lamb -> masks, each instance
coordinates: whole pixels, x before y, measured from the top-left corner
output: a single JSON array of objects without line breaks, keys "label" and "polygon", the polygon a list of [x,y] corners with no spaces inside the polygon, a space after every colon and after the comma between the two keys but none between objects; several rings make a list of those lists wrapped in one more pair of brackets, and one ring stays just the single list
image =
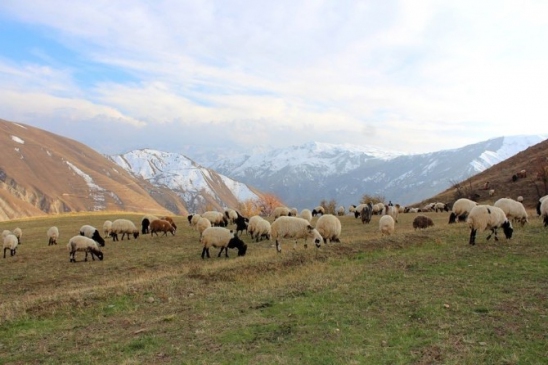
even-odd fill
[{"label": "lamb", "polygon": [[96,228],[90,225],[84,225],[80,228],[79,232],[81,236],[84,236],[90,238],[94,240],[101,246],[105,246],[105,242],[103,238],[99,232]]},{"label": "lamb", "polygon": [[325,214],[325,210],[323,206],[318,206],[312,210],[312,215],[313,217],[317,215],[321,215]]},{"label": "lamb", "polygon": [[105,237],[109,237],[112,227],[112,221],[108,220],[106,220],[103,224],[103,232]]},{"label": "lamb", "polygon": [[200,239],[202,236],[202,234],[204,230],[210,227],[211,227],[211,222],[206,218],[201,217],[196,224],[196,228],[197,230],[200,234]]},{"label": "lamb", "polygon": [[[175,234],[175,229],[171,224],[170,222],[166,220],[156,219],[151,222],[149,228],[149,232],[150,230],[151,238],[155,233],[157,237],[158,236],[158,232],[163,232],[163,236],[167,236],[168,232],[172,233],[173,237]],[[128,238],[129,240],[129,235]]]},{"label": "lamb", "polygon": [[141,222],[141,233],[143,234],[147,234],[149,233],[149,229],[150,223],[154,220],[160,219],[156,216],[152,215],[146,215],[142,217]]},{"label": "lamb", "polygon": [[320,217],[317,222],[315,228],[320,234],[323,238],[324,243],[327,244],[328,239],[330,243],[335,242],[340,243],[341,223],[339,219],[335,215],[329,214],[325,214]]},{"label": "lamb", "polygon": [[204,259],[206,255],[210,259],[209,247],[221,248],[218,255],[219,258],[223,251],[225,251],[225,257],[228,257],[228,248],[238,248],[238,256],[245,256],[247,249],[247,245],[232,231],[223,227],[210,227],[203,231],[200,241],[203,246],[201,257]]},{"label": "lamb", "polygon": [[254,235],[256,240],[257,243],[258,241],[263,239],[263,237],[270,241],[271,237],[271,225],[269,221],[261,218],[256,224],[255,227]]},{"label": "lamb", "polygon": [[544,216],[543,217],[544,227],[548,226],[548,199],[543,199],[540,205],[539,212],[540,210],[540,215]]},{"label": "lamb", "polygon": [[512,237],[513,229],[512,225],[501,208],[487,205],[479,205],[472,208],[468,216],[467,222],[471,230],[469,242],[470,245],[475,245],[475,240],[477,231],[491,230],[491,234],[487,238],[488,241],[494,233],[495,239],[498,242],[497,231],[498,228],[502,227],[505,235],[508,240]]},{"label": "lamb", "polygon": [[53,245],[57,245],[57,240],[59,237],[59,231],[57,227],[55,226],[53,226],[49,228],[47,232],[47,235],[49,239],[48,246]]},{"label": "lamb", "polygon": [[274,219],[275,220],[280,217],[283,216],[289,216],[290,212],[289,208],[281,206],[282,207],[276,207],[273,211],[271,215]]},{"label": "lamb", "polygon": [[70,239],[68,245],[67,243],[67,248],[69,252],[69,256],[70,262],[76,262],[76,251],[85,252],[85,262],[86,260],[89,252],[94,262],[96,255],[99,260],[103,260],[103,254],[99,248],[96,241],[92,239],[85,236],[75,236]]},{"label": "lamb", "polygon": [[308,208],[307,210],[306,208],[302,210],[300,214],[300,217],[307,220],[309,222],[311,222],[313,217],[312,218],[312,213]]},{"label": "lamb", "polygon": [[465,198],[458,199],[453,205],[452,210],[449,219],[449,224],[455,223],[458,221],[465,221],[468,215],[473,208],[478,205],[475,201]]},{"label": "lamb", "polygon": [[365,204],[360,213],[362,224],[369,223],[370,223],[372,217],[373,211],[373,205],[370,203],[366,204]]},{"label": "lamb", "polygon": [[386,235],[390,235],[394,233],[395,229],[395,222],[392,216],[388,215],[383,215],[379,220],[379,229],[380,231],[382,236]]},{"label": "lamb", "polygon": [[434,226],[432,219],[426,216],[422,215],[419,215],[414,218],[412,225],[415,230],[420,229],[425,229],[429,227]]},{"label": "lamb", "polygon": [[111,236],[113,239],[113,241],[118,241],[118,234],[122,234],[121,241],[127,234],[127,239],[130,240],[130,235],[133,235],[136,240],[139,235],[139,231],[133,222],[127,219],[115,219],[112,224]]},{"label": "lamb", "polygon": [[16,254],[16,250],[18,245],[18,240],[16,236],[14,234],[10,233],[11,234],[6,234],[6,235],[3,239],[3,244],[4,258],[6,258],[6,251],[10,249],[10,256],[14,256]]},{"label": "lamb", "polygon": [[228,225],[228,220],[223,213],[222,213],[215,211],[207,211],[201,215],[203,217],[210,220],[212,226],[216,226],[225,227]]},{"label": "lamb", "polygon": [[312,238],[317,247],[320,247],[323,238],[317,230],[313,227],[310,224],[306,219],[297,217],[280,217],[271,224],[271,237],[276,240],[276,248],[278,253],[281,253],[281,241],[286,238],[291,238],[295,239],[294,248],[296,248],[297,239],[304,238],[304,248],[308,247],[306,243],[307,238]]},{"label": "lamb", "polygon": [[494,206],[498,207],[502,209],[506,215],[507,219],[513,219],[520,222],[523,227],[528,221],[528,215],[522,203],[521,203],[510,198],[501,198],[494,203]]},{"label": "lamb", "polygon": [[337,209],[337,215],[340,216],[344,216],[345,214],[345,210],[344,206],[339,206]]},{"label": "lamb", "polygon": [[13,230],[13,234],[17,237],[18,241],[18,245],[20,245],[21,244],[22,230],[18,227]]}]

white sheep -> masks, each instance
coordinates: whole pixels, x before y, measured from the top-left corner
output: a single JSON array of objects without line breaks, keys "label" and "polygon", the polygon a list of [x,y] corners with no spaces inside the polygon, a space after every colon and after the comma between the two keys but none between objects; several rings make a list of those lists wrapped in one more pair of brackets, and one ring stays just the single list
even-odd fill
[{"label": "white sheep", "polygon": [[225,251],[225,256],[228,257],[228,248],[238,248],[238,256],[245,256],[247,249],[247,245],[232,231],[223,227],[209,227],[203,231],[200,241],[203,246],[201,257],[204,259],[206,255],[210,259],[209,247],[221,248],[218,255],[219,258],[223,251]]},{"label": "white sheep", "polygon": [[263,237],[270,241],[271,237],[271,225],[269,221],[261,218],[262,219],[258,221],[255,226],[254,237],[255,235],[256,242],[258,242],[263,239]]},{"label": "white sheep", "polygon": [[521,203],[523,203],[524,199],[524,197],[520,195],[520,196],[517,197],[516,200]]},{"label": "white sheep", "polygon": [[103,229],[104,237],[110,237],[110,233],[112,228],[112,221],[108,220],[104,220],[106,221],[103,224]]},{"label": "white sheep", "polygon": [[289,216],[290,212],[289,208],[282,206],[281,206],[274,208],[274,209],[271,215],[274,219],[275,220],[280,217],[283,216]]},{"label": "white sheep", "polygon": [[540,209],[540,215],[543,217],[544,227],[548,226],[548,199],[543,199],[540,205],[539,211]]},{"label": "white sheep", "polygon": [[[361,204],[360,204],[354,208],[354,217],[356,218],[360,217],[361,213],[366,206],[368,206],[368,204],[363,203]],[[374,206],[372,206],[372,208],[373,209]],[[372,210],[372,214],[373,214],[373,210]]]},{"label": "white sheep", "polygon": [[316,223],[315,229],[318,231],[323,238],[323,242],[327,244],[328,239],[330,243],[335,242],[340,242],[341,227],[341,223],[338,217],[334,215],[330,214],[325,214],[320,217]]},{"label": "white sheep", "polygon": [[384,209],[385,207],[384,203],[380,202],[373,205],[373,214],[380,215]]},{"label": "white sheep", "polygon": [[444,203],[440,202],[436,202],[433,207],[433,210],[436,212],[441,212],[445,211],[448,212],[449,210],[448,205]]},{"label": "white sheep", "polygon": [[389,215],[393,218],[395,222],[398,222],[399,208],[399,206],[387,206],[389,205],[385,206],[385,215]]},{"label": "white sheep", "polygon": [[392,216],[388,215],[383,215],[379,220],[379,229],[381,233],[382,236],[386,235],[390,235],[394,233],[395,229],[395,221]]},{"label": "white sheep", "polygon": [[104,246],[105,242],[103,238],[99,232],[96,228],[90,225],[84,225],[80,228],[79,232],[81,236],[84,236],[92,239],[96,241],[100,246]]},{"label": "white sheep", "polygon": [[417,213],[419,212],[419,208],[413,207],[415,208],[409,208],[408,213]]},{"label": "white sheep", "polygon": [[228,220],[224,214],[220,212],[214,211],[205,211],[201,216],[211,221],[212,226],[216,226],[225,227],[228,225]]},{"label": "white sheep", "polygon": [[470,212],[467,219],[467,222],[471,230],[470,235],[469,244],[474,245],[477,232],[480,231],[491,230],[491,234],[487,238],[488,241],[494,233],[495,239],[498,242],[497,231],[498,228],[502,227],[505,235],[507,239],[512,238],[513,228],[511,223],[502,209],[494,206],[486,205],[476,205]]},{"label": "white sheep", "polygon": [[317,230],[313,227],[310,224],[306,219],[297,217],[286,217],[282,216],[275,220],[271,225],[271,236],[276,242],[276,249],[279,254],[281,251],[281,241],[286,238],[291,238],[295,239],[294,247],[296,249],[297,239],[304,239],[304,247],[307,247],[307,238],[312,238],[317,247],[320,247],[323,238]]},{"label": "white sheep", "polygon": [[311,222],[313,217],[312,218],[312,213],[308,208],[307,210],[306,208],[302,210],[299,216],[300,217],[307,220],[309,222]]},{"label": "white sheep", "polygon": [[22,229],[18,227],[13,230],[13,234],[17,237],[19,246],[21,243],[21,238],[23,234]]},{"label": "white sheep", "polygon": [[18,240],[16,236],[11,233],[6,235],[3,239],[3,244],[4,258],[6,258],[6,251],[10,249],[10,256],[14,256],[16,254],[16,250],[18,245]]},{"label": "white sheep", "polygon": [[195,227],[198,221],[201,217],[201,215],[199,214],[192,214],[194,215],[189,215],[187,218],[191,227]]},{"label": "white sheep", "polygon": [[238,213],[233,209],[228,208],[226,209],[225,210],[225,215],[228,220],[233,223],[238,217]]},{"label": "white sheep", "polygon": [[337,215],[340,216],[344,216],[346,213],[345,214],[345,210],[344,206],[339,206],[337,209]]},{"label": "white sheep", "polygon": [[200,237],[202,237],[202,234],[204,230],[211,227],[211,222],[206,218],[200,217],[197,222],[195,227],[198,232],[200,233]]},{"label": "white sheep", "polygon": [[4,230],[2,233],[2,238],[4,238],[8,235],[13,233],[12,232],[8,230]]},{"label": "white sheep", "polygon": [[53,226],[48,229],[47,234],[49,240],[48,245],[57,245],[57,239],[59,239],[59,231],[57,227],[55,226]]},{"label": "white sheep", "polygon": [[541,197],[537,203],[536,207],[536,211],[538,216],[541,216],[541,204],[542,204],[544,200],[548,200],[548,195],[544,195],[546,196]]},{"label": "white sheep", "polygon": [[298,209],[294,207],[290,209],[289,214],[290,216],[294,216],[294,217],[298,216]]},{"label": "white sheep", "polygon": [[350,213],[354,213],[356,210],[357,206],[352,204],[352,206],[351,204],[348,208],[348,212]]},{"label": "white sheep", "polygon": [[256,226],[259,221],[263,220],[263,218],[258,215],[255,215],[251,217],[250,216],[248,224],[247,231],[250,235],[253,240],[255,234]]},{"label": "white sheep", "polygon": [[103,260],[103,254],[100,249],[96,241],[92,239],[85,236],[79,235],[81,236],[75,236],[70,239],[68,245],[67,243],[67,248],[69,252],[69,256],[70,262],[76,262],[76,251],[85,252],[85,261],[87,261],[88,252],[90,253],[93,260],[95,261],[95,256],[97,256],[99,260]]},{"label": "white sheep", "polygon": [[449,224],[450,224],[462,221],[466,221],[466,218],[470,212],[474,207],[478,205],[475,201],[465,198],[460,198],[453,204],[452,211],[449,218]]},{"label": "white sheep", "polygon": [[318,206],[312,210],[312,215],[313,217],[317,215],[321,215],[325,214],[325,208],[322,206]]},{"label": "white sheep", "polygon": [[139,235],[139,231],[136,226],[133,222],[127,219],[117,219],[113,221],[111,229],[111,236],[115,242],[119,240],[118,235],[120,234],[122,235],[121,240],[123,240],[126,235],[129,241],[132,234],[136,240]]},{"label": "white sheep", "polygon": [[494,203],[494,206],[498,207],[502,209],[506,215],[507,219],[512,219],[520,222],[522,226],[528,222],[528,215],[522,203],[517,201],[510,198],[501,198]]},{"label": "white sheep", "polygon": [[490,197],[494,196],[495,192],[495,191],[494,189],[490,189],[488,192],[488,194]]}]

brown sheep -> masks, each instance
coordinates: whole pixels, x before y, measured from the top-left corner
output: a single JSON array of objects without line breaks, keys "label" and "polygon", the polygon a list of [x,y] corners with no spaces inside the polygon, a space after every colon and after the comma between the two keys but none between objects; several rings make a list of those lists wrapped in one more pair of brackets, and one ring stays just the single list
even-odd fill
[{"label": "brown sheep", "polygon": [[175,223],[174,222],[173,218],[169,216],[165,216],[160,218],[162,220],[168,221],[175,230],[177,230],[177,227]]},{"label": "brown sheep", "polygon": [[413,227],[415,230],[418,229],[425,229],[431,226],[434,226],[432,219],[428,217],[423,215],[418,215],[420,216],[415,217],[413,221]]},{"label": "brown sheep", "polygon": [[153,220],[150,224],[149,228],[152,237],[155,233],[157,237],[158,236],[158,232],[162,232],[164,233],[162,236],[166,235],[167,237],[167,232],[171,232],[173,236],[174,234],[175,236],[175,228],[171,225],[169,221],[165,220],[161,220],[159,219],[157,220]]}]

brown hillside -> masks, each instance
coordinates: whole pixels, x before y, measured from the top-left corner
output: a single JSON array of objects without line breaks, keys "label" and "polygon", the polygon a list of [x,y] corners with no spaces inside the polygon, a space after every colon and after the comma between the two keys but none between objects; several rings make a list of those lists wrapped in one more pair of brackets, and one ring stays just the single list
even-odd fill
[{"label": "brown hillside", "polygon": [[0,220],[64,212],[92,211],[107,210],[145,212],[161,215],[166,214],[186,214],[186,208],[172,191],[155,187],[146,181],[137,179],[94,150],[76,141],[27,125],[0,120]]},{"label": "brown hillside", "polygon": [[[548,189],[546,182],[548,175],[548,140],[545,140],[493,166],[486,170],[458,183],[441,193],[415,205],[420,207],[429,202],[437,201],[451,203],[460,197],[468,197],[472,194],[477,194],[476,200],[481,203],[491,204],[500,198],[505,197],[516,199],[519,195],[524,198],[523,203],[526,208],[533,209],[536,205],[540,196],[548,194]],[[512,177],[522,170],[526,170],[526,177],[515,180]],[[459,186],[463,196],[458,193],[456,186]],[[494,189],[494,194],[490,197],[489,190]],[[489,189],[483,189],[488,181]]]}]

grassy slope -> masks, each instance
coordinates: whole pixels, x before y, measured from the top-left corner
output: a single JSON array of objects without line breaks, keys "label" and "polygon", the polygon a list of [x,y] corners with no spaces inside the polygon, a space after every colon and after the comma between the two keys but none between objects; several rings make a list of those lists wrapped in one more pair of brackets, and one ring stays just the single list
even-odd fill
[{"label": "grassy slope", "polygon": [[[428,213],[437,225],[428,231],[414,232],[411,227],[412,214],[401,215],[395,236],[382,239],[377,230],[378,216],[367,226],[349,216],[343,218],[343,243],[315,249],[284,243],[282,255],[277,254],[269,242],[249,243],[248,256],[239,259],[233,250],[229,259],[213,257],[205,262],[201,260],[197,233],[190,230],[184,218],[176,217],[179,229],[175,237],[141,237],[135,241],[107,242],[104,261],[69,263],[66,244],[83,223],[101,228],[104,220],[126,217],[138,223],[140,215],[114,214],[71,215],[0,223],[0,230],[21,227],[25,233],[17,256],[0,260],[0,363],[81,363],[128,364],[151,363],[234,364],[356,364],[360,363],[381,364],[476,364],[480,363],[513,364],[547,363],[548,354],[548,255],[546,251],[547,231],[536,218],[526,227],[517,227],[512,241],[485,242],[486,233],[479,235],[476,247],[468,246],[468,229],[463,225],[447,225],[448,213]],[[52,225],[58,225],[62,237],[58,246],[47,247],[46,229]]]}]

